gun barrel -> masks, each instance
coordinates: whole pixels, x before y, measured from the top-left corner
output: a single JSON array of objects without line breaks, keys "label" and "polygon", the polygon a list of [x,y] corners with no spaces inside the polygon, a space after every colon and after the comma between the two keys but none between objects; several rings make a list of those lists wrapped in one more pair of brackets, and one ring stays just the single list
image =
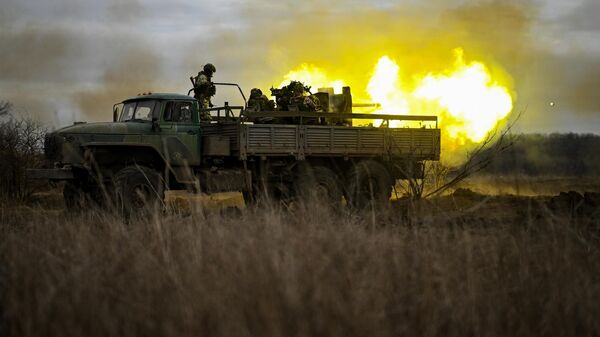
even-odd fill
[{"label": "gun barrel", "polygon": [[379,103],[354,103],[353,102],[352,107],[366,108],[367,107],[377,108],[381,107],[381,104]]}]

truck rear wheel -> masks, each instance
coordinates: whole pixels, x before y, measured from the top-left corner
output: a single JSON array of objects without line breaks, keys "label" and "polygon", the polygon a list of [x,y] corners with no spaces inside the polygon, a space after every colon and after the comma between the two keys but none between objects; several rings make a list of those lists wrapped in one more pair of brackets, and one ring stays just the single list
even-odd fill
[{"label": "truck rear wheel", "polygon": [[117,207],[126,218],[137,217],[143,218],[148,217],[154,212],[158,211],[162,205],[164,197],[164,186],[162,177],[158,172],[150,168],[143,166],[130,166],[118,171],[114,178],[117,203]]},{"label": "truck rear wheel", "polygon": [[298,171],[298,177],[296,181],[295,191],[298,199],[307,202],[315,202],[319,203],[326,202],[333,208],[337,208],[341,205],[343,193],[341,182],[337,174],[331,169],[325,166],[317,166],[303,165]]},{"label": "truck rear wheel", "polygon": [[371,160],[366,160],[358,163],[352,168],[348,176],[347,192],[347,196],[349,204],[356,208],[362,209],[368,207],[375,207],[385,205],[388,203],[391,196],[393,181],[389,172],[381,163]]}]

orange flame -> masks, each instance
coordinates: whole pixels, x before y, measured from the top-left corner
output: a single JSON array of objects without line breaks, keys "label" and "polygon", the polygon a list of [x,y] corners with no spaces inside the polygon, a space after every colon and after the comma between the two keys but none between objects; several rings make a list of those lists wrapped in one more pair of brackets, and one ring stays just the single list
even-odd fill
[{"label": "orange flame", "polygon": [[434,101],[440,106],[440,114],[444,121],[445,129],[449,137],[458,140],[463,143],[467,140],[477,143],[483,141],[491,130],[512,111],[513,105],[512,98],[507,89],[492,81],[490,73],[484,64],[479,62],[465,63],[463,59],[463,52],[460,48],[455,50],[456,58],[454,69],[446,74],[436,75],[430,74],[425,77],[414,93],[416,97]]}]

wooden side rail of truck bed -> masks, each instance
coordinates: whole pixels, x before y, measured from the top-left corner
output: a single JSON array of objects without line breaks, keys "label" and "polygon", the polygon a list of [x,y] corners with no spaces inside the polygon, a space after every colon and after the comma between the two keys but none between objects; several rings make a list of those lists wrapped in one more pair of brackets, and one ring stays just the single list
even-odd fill
[{"label": "wooden side rail of truck bed", "polygon": [[229,123],[216,123],[203,125],[202,130],[206,143],[210,137],[226,138],[229,142],[230,154],[244,160],[253,156],[293,156],[300,161],[309,156],[329,156],[348,157],[381,156],[408,158],[416,161],[427,160],[439,160],[440,152],[440,131],[437,127],[437,116],[413,116],[370,114],[344,114],[301,112],[285,112],[268,112],[252,113],[244,117],[293,117],[312,118],[321,117],[347,119],[371,119],[421,121],[435,121],[435,128],[415,128],[363,127],[323,125],[283,124],[260,124],[244,122],[245,118]]}]

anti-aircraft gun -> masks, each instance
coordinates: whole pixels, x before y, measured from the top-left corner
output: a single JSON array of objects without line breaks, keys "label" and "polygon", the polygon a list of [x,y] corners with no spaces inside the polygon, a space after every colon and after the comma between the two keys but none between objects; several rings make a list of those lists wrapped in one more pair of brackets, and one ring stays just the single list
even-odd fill
[{"label": "anti-aircraft gun", "polygon": [[[342,93],[338,94],[334,94],[334,89],[329,87],[321,88],[315,94],[311,93],[311,88],[298,81],[291,81],[289,84],[280,88],[270,88],[271,96],[275,97],[275,102],[271,101],[271,105],[262,103],[268,99],[263,94],[261,102],[259,99],[249,101],[249,111],[258,112],[276,111],[283,112],[315,112],[322,113],[320,117],[307,117],[302,120],[303,124],[333,125],[344,126],[351,126],[352,122],[351,118],[334,118],[332,114],[349,114],[353,113],[353,107],[362,108],[376,108],[380,105],[376,103],[365,103],[359,104],[353,103],[350,87],[346,86],[342,88]],[[275,113],[273,117],[259,117],[254,121],[260,123],[283,123],[298,124],[301,119],[290,117],[276,117]],[[262,94],[261,90],[254,88],[253,91],[258,90]]]}]

